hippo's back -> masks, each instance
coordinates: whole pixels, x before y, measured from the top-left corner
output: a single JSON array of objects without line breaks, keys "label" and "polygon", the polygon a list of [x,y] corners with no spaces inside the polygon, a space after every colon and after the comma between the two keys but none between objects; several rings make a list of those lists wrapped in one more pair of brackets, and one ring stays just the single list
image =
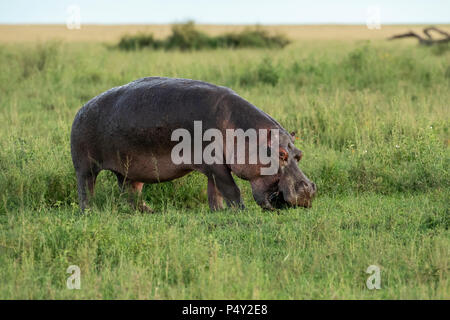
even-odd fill
[{"label": "hippo's back", "polygon": [[225,95],[237,95],[230,89],[205,82],[196,80],[158,77],[147,77],[136,80],[125,85],[113,88],[95,97],[89,101],[80,109],[75,118],[75,122],[80,121],[87,117],[96,119],[96,121],[100,121],[109,115],[124,116],[132,114],[136,115],[140,113],[153,114],[157,114],[161,115],[168,112],[192,112],[190,109],[199,108],[204,112],[209,110],[204,110],[215,106],[210,102],[215,102]]},{"label": "hippo's back", "polygon": [[144,130],[155,127],[162,127],[183,126],[187,121],[200,120],[208,115],[212,116],[217,113],[220,106],[217,102],[225,96],[232,95],[238,97],[231,89],[196,80],[158,77],[146,77],[118,87],[113,88],[93,98],[80,109],[75,118],[72,128],[72,136],[78,134],[85,136],[109,134],[115,130],[125,131],[129,130]]}]

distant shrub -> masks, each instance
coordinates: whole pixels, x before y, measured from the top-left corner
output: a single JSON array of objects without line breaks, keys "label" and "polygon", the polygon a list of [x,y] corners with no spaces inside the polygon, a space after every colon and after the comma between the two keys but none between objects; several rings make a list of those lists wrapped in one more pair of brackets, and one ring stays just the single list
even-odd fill
[{"label": "distant shrub", "polygon": [[275,35],[271,36],[267,31],[259,28],[254,29],[247,29],[239,33],[229,33],[222,36],[217,37],[218,46],[222,47],[235,48],[249,48],[253,47],[258,48],[282,48],[291,42],[282,35]]},{"label": "distant shrub", "polygon": [[147,34],[141,33],[136,35],[130,36],[132,35],[127,35],[123,36],[117,46],[123,50],[136,50],[148,47],[149,48],[157,49],[163,46],[162,45],[161,41],[154,39],[153,34]]},{"label": "distant shrub", "polygon": [[172,28],[172,33],[164,42],[164,47],[167,49],[195,50],[206,48],[212,48],[216,47],[216,43],[215,43],[213,38],[201,32],[196,29],[193,22],[187,22],[189,23],[174,25]]},{"label": "distant shrub", "polygon": [[173,49],[188,50],[213,49],[220,48],[282,48],[291,42],[285,36],[281,35],[270,35],[268,31],[258,28],[249,28],[237,33],[229,33],[217,36],[210,36],[196,29],[193,22],[173,25],[171,35],[165,39],[161,40],[155,39],[152,34],[147,34],[141,33],[133,36],[129,35],[123,36],[117,45],[118,48],[124,50],[136,50],[145,48],[156,49],[164,49],[169,50]]}]

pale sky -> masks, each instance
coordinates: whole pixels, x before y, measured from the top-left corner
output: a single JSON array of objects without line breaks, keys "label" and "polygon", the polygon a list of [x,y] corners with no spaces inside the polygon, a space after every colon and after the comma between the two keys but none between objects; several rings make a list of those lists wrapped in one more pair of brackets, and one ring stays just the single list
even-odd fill
[{"label": "pale sky", "polygon": [[418,23],[425,24],[450,23],[450,0],[341,0],[275,0],[224,0],[220,1],[212,0],[109,0],[9,0],[0,0],[0,24],[18,23],[61,24],[65,23],[69,14],[67,9],[73,4],[80,8],[81,24],[163,24],[193,20],[197,23],[224,24],[333,24],[365,24],[369,15],[368,8],[374,6],[379,8],[381,24],[405,24]]}]

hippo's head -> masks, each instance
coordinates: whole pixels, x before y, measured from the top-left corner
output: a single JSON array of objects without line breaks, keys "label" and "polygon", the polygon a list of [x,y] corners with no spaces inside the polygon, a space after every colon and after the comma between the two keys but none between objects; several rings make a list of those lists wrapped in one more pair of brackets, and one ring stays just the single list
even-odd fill
[{"label": "hippo's head", "polygon": [[256,201],[262,208],[272,210],[276,208],[289,207],[294,207],[298,206],[307,208],[311,207],[312,201],[316,193],[316,185],[308,179],[298,166],[298,164],[302,158],[302,153],[294,144],[294,137],[295,133],[290,134],[284,134],[280,133],[279,152],[279,171],[274,175],[261,176],[251,181],[253,195]]}]

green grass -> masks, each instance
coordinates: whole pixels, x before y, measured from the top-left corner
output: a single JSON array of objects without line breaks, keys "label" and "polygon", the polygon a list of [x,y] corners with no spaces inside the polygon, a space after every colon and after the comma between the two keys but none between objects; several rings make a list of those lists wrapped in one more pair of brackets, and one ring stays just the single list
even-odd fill
[{"label": "green grass", "polygon": [[[192,51],[117,51],[100,44],[43,43],[38,45],[4,45],[0,46],[0,188],[0,298],[146,298],[273,299],[330,298],[449,299],[449,165],[450,55],[408,44],[323,41],[294,43],[281,50],[257,49]],[[141,77],[154,75],[199,79],[233,88],[239,94],[277,119],[288,131],[298,131],[297,146],[305,152],[300,167],[318,185],[319,193],[312,209],[290,209],[274,213],[261,211],[254,202],[247,182],[238,180],[248,210],[209,212],[206,193],[206,179],[197,173],[172,182],[144,187],[144,197],[157,213],[150,216],[133,211],[119,192],[113,175],[107,172],[100,173],[92,208],[85,216],[78,213],[75,176],[70,157],[70,127],[76,111],[89,99],[110,88]],[[371,291],[365,287],[367,267],[373,264],[381,267],[381,290]],[[70,264],[81,267],[81,290],[66,290],[67,268]]]}]

